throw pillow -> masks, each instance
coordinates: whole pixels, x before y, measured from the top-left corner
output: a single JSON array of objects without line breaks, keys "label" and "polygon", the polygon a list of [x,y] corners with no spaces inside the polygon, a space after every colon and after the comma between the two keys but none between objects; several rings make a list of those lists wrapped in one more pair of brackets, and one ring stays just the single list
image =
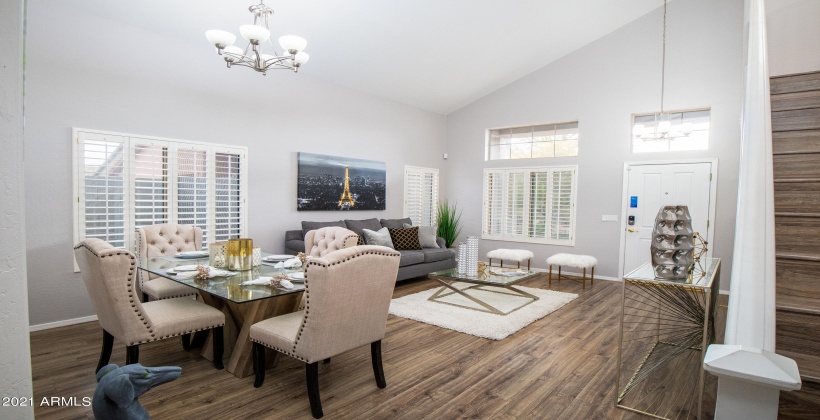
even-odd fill
[{"label": "throw pillow", "polygon": [[[437,241],[436,228],[433,226],[418,226],[418,235],[420,244],[422,248],[439,248]],[[404,224],[403,227],[406,228],[410,228],[413,227],[409,224]]]},{"label": "throw pillow", "polygon": [[369,245],[376,245],[383,246],[395,249],[393,244],[391,238],[390,234],[387,228],[382,228],[381,230],[375,231],[368,229],[363,229],[363,233],[365,237],[365,242]]},{"label": "throw pillow", "polygon": [[411,218],[405,218],[403,219],[380,219],[380,223],[382,227],[393,228],[402,228],[404,224],[412,224]]},{"label": "throw pillow", "polygon": [[421,250],[422,248],[419,239],[419,228],[417,227],[405,228],[387,228],[389,232],[392,241],[396,250]]},{"label": "throw pillow", "polygon": [[382,227],[378,219],[374,218],[369,219],[361,220],[343,220],[349,230],[354,232],[359,235],[359,237],[357,245],[365,245],[364,236],[362,230],[366,228],[373,231],[379,231]]}]

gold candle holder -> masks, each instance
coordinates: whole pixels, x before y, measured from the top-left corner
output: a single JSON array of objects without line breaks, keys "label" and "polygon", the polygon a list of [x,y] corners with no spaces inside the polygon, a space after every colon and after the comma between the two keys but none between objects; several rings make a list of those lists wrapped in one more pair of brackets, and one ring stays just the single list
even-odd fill
[{"label": "gold candle holder", "polygon": [[247,271],[252,269],[253,257],[253,244],[252,239],[246,238],[242,238],[238,239],[231,239],[228,241],[227,258],[227,264],[229,270]]}]

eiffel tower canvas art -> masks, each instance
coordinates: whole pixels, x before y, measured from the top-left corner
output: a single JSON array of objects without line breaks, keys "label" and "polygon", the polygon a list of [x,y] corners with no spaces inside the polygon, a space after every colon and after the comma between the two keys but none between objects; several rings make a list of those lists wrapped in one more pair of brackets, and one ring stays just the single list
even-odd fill
[{"label": "eiffel tower canvas art", "polygon": [[297,210],[385,210],[386,180],[386,163],[349,157],[341,157],[299,152],[298,161]]}]

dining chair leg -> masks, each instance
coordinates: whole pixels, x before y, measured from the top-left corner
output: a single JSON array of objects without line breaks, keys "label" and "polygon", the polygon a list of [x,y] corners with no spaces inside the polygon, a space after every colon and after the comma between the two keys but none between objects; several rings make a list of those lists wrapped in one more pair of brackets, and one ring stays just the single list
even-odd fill
[{"label": "dining chair leg", "polygon": [[308,393],[309,400],[313,417],[318,419],[323,416],[319,391],[318,374],[318,362],[306,363],[306,374]]},{"label": "dining chair leg", "polygon": [[254,387],[257,388],[261,387],[263,385],[265,377],[265,347],[261,344],[254,342],[253,345],[253,366],[255,373],[255,378]]},{"label": "dining chair leg", "polygon": [[222,326],[213,328],[213,337],[212,346],[214,361],[214,366],[218,371],[224,368],[223,362],[224,348],[224,336],[223,332],[224,330]]},{"label": "dining chair leg", "polygon": [[202,348],[204,346],[210,332],[209,330],[202,330],[194,333],[190,342],[190,348],[194,349],[198,348]]},{"label": "dining chair leg", "polygon": [[135,364],[139,362],[139,345],[126,346],[126,365]]},{"label": "dining chair leg", "polygon": [[331,358],[327,358],[325,359],[324,359],[323,363],[325,364],[329,364],[331,362]]},{"label": "dining chair leg", "polygon": [[183,334],[181,335],[181,339],[182,345],[184,350],[187,351],[191,349],[191,334]]},{"label": "dining chair leg", "polygon": [[381,350],[381,340],[379,340],[371,343],[371,355],[372,363],[374,374],[378,387],[382,389],[386,387],[386,382],[383,369]]},{"label": "dining chair leg", "polygon": [[95,372],[97,372],[103,367],[109,363],[112,351],[114,338],[110,333],[103,329],[103,338],[102,347],[98,364]]}]

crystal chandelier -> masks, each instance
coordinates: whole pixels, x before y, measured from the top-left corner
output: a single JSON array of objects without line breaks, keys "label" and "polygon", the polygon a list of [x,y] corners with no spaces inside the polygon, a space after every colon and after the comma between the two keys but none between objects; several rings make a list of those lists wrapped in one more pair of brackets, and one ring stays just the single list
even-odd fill
[{"label": "crystal chandelier", "polygon": [[[287,35],[279,38],[279,43],[284,51],[278,54],[270,38],[268,17],[273,14],[273,10],[264,4],[264,0],[260,0],[260,4],[250,6],[249,10],[253,16],[253,24],[242,25],[239,29],[241,36],[247,40],[248,44],[244,50],[233,45],[237,37],[232,33],[221,30],[206,30],[206,37],[210,43],[214,44],[218,54],[223,57],[229,68],[235,65],[248,67],[265,75],[268,70],[275,69],[288,69],[298,73],[299,68],[308,61],[309,55],[303,51],[307,43],[306,39],[292,35]],[[264,54],[260,50],[264,43],[270,44],[272,54]]]}]

